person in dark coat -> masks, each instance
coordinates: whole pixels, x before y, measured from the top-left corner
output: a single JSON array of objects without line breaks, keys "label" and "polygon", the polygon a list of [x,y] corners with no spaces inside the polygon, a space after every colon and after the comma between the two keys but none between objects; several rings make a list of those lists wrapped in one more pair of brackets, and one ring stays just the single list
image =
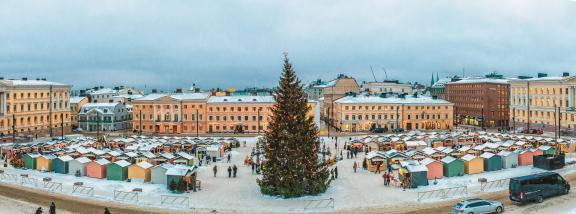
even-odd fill
[{"label": "person in dark coat", "polygon": [[357,172],[358,165],[356,161],[355,161],[353,165],[354,174],[355,173]]},{"label": "person in dark coat", "polygon": [[213,170],[214,177],[216,177],[217,173],[217,165],[214,165]]},{"label": "person in dark coat", "polygon": [[43,212],[42,208],[40,207],[36,210],[35,214],[42,214]]},{"label": "person in dark coat", "polygon": [[227,163],[230,163],[231,161],[231,156],[230,152],[227,156]]},{"label": "person in dark coat", "polygon": [[51,204],[49,210],[49,214],[56,214],[56,207],[54,202],[51,202]]},{"label": "person in dark coat", "polygon": [[236,178],[237,171],[238,169],[236,165],[234,165],[233,168],[233,177]]},{"label": "person in dark coat", "polygon": [[109,208],[105,208],[104,214],[111,214],[111,212],[107,209]]},{"label": "person in dark coat", "polygon": [[230,179],[232,175],[232,169],[229,165],[228,171],[227,169],[229,176]]},{"label": "person in dark coat", "polygon": [[335,178],[337,179],[338,177],[338,169],[336,165],[334,169]]}]

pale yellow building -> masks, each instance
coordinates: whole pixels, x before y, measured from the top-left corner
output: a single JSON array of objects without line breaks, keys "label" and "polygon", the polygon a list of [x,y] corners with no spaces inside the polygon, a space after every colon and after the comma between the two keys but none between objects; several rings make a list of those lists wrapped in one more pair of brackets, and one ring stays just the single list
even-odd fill
[{"label": "pale yellow building", "polygon": [[[70,111],[69,94],[71,86],[69,85],[41,80],[29,80],[25,78],[21,80],[0,80],[0,134],[4,136],[11,136],[14,131],[17,137],[31,137],[58,136],[62,131],[62,123],[66,134],[71,131],[71,118]],[[4,141],[10,140],[6,138]]]},{"label": "pale yellow building", "polygon": [[386,128],[391,131],[400,128],[407,130],[423,130],[446,129],[451,129],[453,125],[453,103],[444,100],[421,96],[415,97],[411,95],[407,96],[399,96],[393,95],[392,97],[378,96],[353,95],[344,97],[335,101],[335,117],[334,125],[342,131],[349,132],[365,132],[375,128]]},{"label": "pale yellow building", "polygon": [[555,122],[555,107],[560,107],[561,129],[569,128],[573,129],[576,124],[575,118],[576,110],[576,77],[571,77],[567,75],[562,77],[548,77],[510,80],[510,117],[511,119],[510,126],[517,128],[521,127],[533,129],[542,129],[548,131],[553,131]]},{"label": "pale yellow building", "polygon": [[354,78],[343,75],[339,75],[337,79],[333,80],[322,85],[314,86],[322,88],[322,96],[321,101],[322,103],[320,109],[321,113],[321,117],[328,121],[330,117],[333,122],[334,114],[334,110],[335,106],[334,101],[346,96],[346,94],[351,93],[360,94],[360,88],[358,84]]},{"label": "pale yellow building", "polygon": [[86,97],[71,97],[70,100],[70,108],[71,120],[72,128],[73,130],[78,128],[79,126],[79,113],[83,106],[89,102],[89,99]]}]

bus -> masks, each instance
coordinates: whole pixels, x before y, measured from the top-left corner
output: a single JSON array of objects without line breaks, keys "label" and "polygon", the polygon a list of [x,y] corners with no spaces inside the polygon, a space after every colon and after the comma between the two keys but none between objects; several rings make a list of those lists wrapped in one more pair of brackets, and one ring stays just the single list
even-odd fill
[{"label": "bus", "polygon": [[521,177],[511,178],[509,184],[509,197],[511,201],[522,203],[533,201],[540,203],[546,198],[566,194],[568,194],[570,189],[570,185],[563,177],[558,174],[554,172],[543,172],[545,173],[540,173]]}]

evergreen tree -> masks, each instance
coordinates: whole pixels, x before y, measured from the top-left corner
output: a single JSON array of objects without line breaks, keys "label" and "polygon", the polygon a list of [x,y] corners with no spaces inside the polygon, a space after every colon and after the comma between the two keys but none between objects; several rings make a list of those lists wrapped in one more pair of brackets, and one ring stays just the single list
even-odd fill
[{"label": "evergreen tree", "polygon": [[266,143],[265,148],[266,159],[262,166],[263,175],[262,180],[258,180],[262,193],[286,198],[307,195],[312,195],[325,192],[329,184],[329,173],[325,161],[319,161],[318,153],[319,147],[318,131],[312,117],[307,116],[309,109],[307,95],[303,92],[301,82],[297,77],[285,53],[283,71],[278,88],[274,97],[276,102],[271,109],[272,114],[268,130],[265,134]]}]

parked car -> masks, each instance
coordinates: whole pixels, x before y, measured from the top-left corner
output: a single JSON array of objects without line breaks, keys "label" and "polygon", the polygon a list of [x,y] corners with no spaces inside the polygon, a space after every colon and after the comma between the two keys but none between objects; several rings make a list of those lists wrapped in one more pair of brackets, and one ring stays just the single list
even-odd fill
[{"label": "parked car", "polygon": [[388,128],[376,128],[370,131],[373,133],[384,133],[388,131]]},{"label": "parked car", "polygon": [[570,185],[563,177],[558,174],[554,172],[544,172],[537,174],[512,178],[510,179],[509,186],[509,197],[511,201],[522,203],[533,201],[540,203],[546,198],[566,194],[568,194],[570,189]]},{"label": "parked car", "polygon": [[493,201],[475,198],[476,199],[470,199],[464,200],[455,204],[452,209],[452,214],[474,214],[495,213],[501,213],[504,211],[504,207],[503,203],[497,201]]}]

